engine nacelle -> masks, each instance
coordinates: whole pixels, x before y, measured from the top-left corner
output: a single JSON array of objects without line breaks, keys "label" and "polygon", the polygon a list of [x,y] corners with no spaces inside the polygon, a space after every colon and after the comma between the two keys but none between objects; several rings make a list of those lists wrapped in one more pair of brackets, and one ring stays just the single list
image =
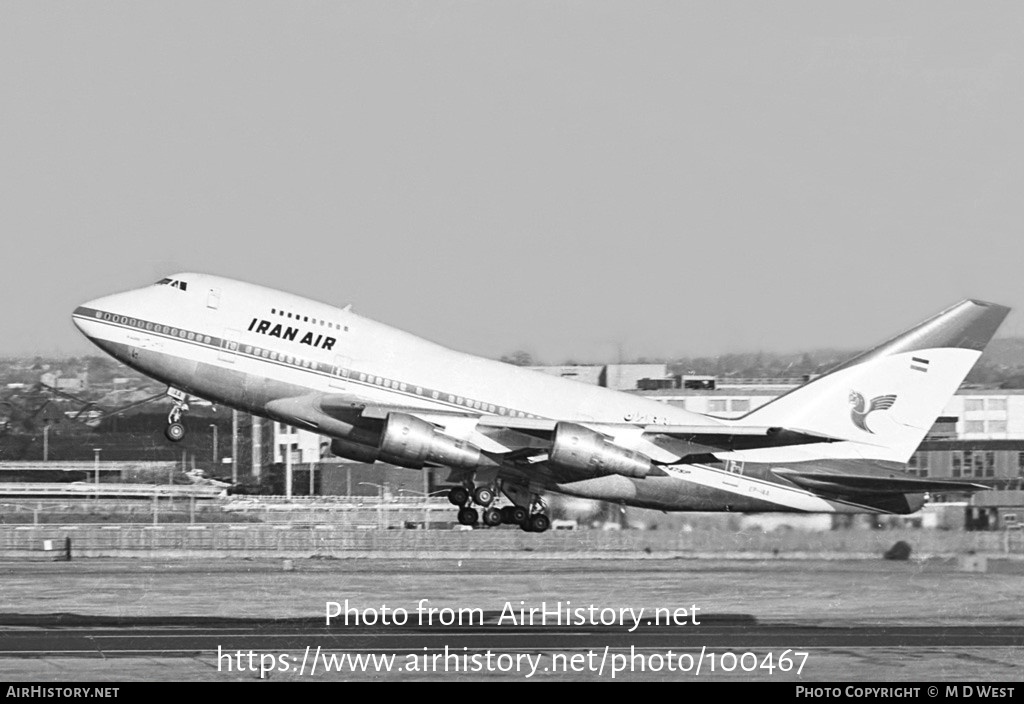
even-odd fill
[{"label": "engine nacelle", "polygon": [[389,413],[379,443],[379,460],[414,469],[421,469],[427,462],[454,468],[472,468],[487,463],[479,448],[439,433],[432,424],[410,415],[401,413]]},{"label": "engine nacelle", "polygon": [[333,455],[356,461],[371,464],[380,459],[380,451],[378,448],[351,441],[339,439],[333,439],[331,443],[330,449]]},{"label": "engine nacelle", "polygon": [[643,454],[620,447],[611,443],[601,434],[577,424],[562,422],[556,424],[553,443],[549,455],[549,463],[567,469],[590,473],[596,476],[612,473],[634,478],[645,478],[652,469],[652,461]]}]

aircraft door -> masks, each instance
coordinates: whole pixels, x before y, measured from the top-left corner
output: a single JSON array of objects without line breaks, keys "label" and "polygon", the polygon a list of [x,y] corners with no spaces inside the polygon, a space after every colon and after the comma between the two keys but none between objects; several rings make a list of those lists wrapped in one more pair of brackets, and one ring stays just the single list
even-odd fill
[{"label": "aircraft door", "polygon": [[222,337],[218,357],[220,360],[232,363],[236,362],[238,346],[238,341],[241,336],[239,330],[229,329],[225,329],[223,339]]},{"label": "aircraft door", "polygon": [[339,355],[334,357],[334,363],[331,369],[330,382],[331,387],[339,389],[346,389],[351,367],[351,358]]}]

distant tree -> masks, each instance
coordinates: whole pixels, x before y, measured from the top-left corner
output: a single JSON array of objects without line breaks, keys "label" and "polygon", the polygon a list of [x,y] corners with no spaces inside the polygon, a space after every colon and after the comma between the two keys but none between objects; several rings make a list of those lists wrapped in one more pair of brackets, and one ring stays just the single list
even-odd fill
[{"label": "distant tree", "polygon": [[990,364],[980,360],[971,370],[965,379],[965,383],[972,384],[991,384],[1000,382],[1004,376]]},{"label": "distant tree", "polygon": [[1004,379],[998,388],[1005,389],[1024,389],[1024,374],[1015,374],[1017,375],[1010,376]]},{"label": "distant tree", "polygon": [[785,370],[787,376],[793,376],[816,373],[816,366],[810,353],[805,352],[800,355],[799,360],[795,360],[790,363]]},{"label": "distant tree", "polygon": [[85,359],[87,370],[92,384],[102,384],[109,383],[113,377],[117,375],[117,366],[113,359],[91,356]]},{"label": "distant tree", "polygon": [[517,366],[534,366],[534,361],[532,355],[528,352],[521,350],[519,350],[508,355],[503,355],[499,361]]}]

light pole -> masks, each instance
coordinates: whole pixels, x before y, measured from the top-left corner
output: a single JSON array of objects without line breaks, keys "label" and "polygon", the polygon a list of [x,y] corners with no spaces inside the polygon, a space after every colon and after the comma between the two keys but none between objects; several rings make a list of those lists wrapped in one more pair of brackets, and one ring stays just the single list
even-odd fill
[{"label": "light pole", "polygon": [[260,478],[262,470],[262,422],[259,416],[251,415],[251,445],[252,449],[251,456],[251,473],[253,477]]},{"label": "light pole", "polygon": [[94,483],[98,486],[100,482],[100,478],[99,459],[102,448],[93,448],[94,454]]},{"label": "light pole", "polygon": [[238,483],[238,411],[233,409],[232,412],[232,484],[235,485]]},{"label": "light pole", "polygon": [[208,427],[212,428],[213,434],[212,457],[213,466],[211,469],[211,473],[215,473],[217,471],[218,457],[218,429],[216,424],[211,423]]},{"label": "light pole", "polygon": [[287,500],[291,500],[292,496],[293,468],[292,467],[292,445],[290,436],[285,451],[285,496]]},{"label": "light pole", "polygon": [[48,462],[48,438],[50,426],[49,422],[45,422],[43,429],[43,456],[42,458],[44,462]]}]

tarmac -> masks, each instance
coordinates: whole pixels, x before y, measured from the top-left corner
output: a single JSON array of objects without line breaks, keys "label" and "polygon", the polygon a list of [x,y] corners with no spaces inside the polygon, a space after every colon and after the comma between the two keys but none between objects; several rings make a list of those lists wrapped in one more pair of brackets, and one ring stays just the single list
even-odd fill
[{"label": "tarmac", "polygon": [[0,622],[0,665],[9,679],[37,682],[169,680],[568,680],[961,681],[1018,681],[1024,672],[1023,564],[991,562],[987,573],[959,572],[955,560],[742,560],[688,559],[642,560],[466,559],[406,560],[379,558],[358,560],[79,560],[68,563],[6,563]]}]

